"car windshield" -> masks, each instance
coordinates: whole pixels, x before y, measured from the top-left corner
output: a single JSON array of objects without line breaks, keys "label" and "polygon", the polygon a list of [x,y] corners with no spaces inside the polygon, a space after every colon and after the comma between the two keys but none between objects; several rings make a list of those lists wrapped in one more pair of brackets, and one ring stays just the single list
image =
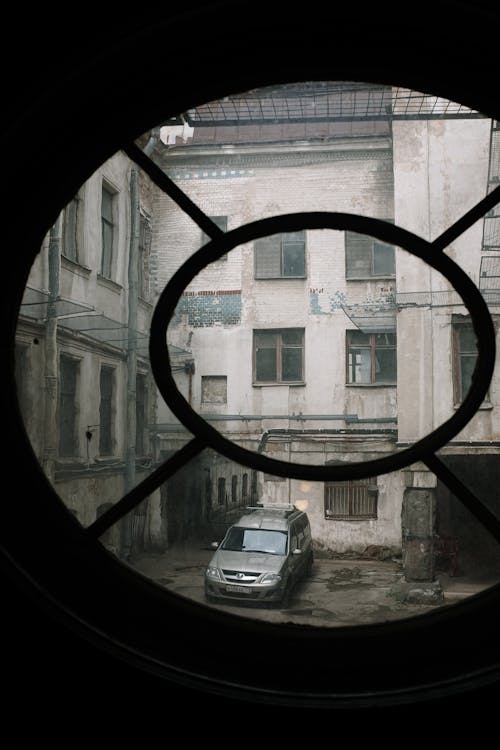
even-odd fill
[{"label": "car windshield", "polygon": [[237,551],[267,553],[277,555],[286,555],[287,541],[288,535],[286,531],[282,531],[259,529],[254,529],[239,527],[233,527],[229,532],[221,547],[226,550]]}]

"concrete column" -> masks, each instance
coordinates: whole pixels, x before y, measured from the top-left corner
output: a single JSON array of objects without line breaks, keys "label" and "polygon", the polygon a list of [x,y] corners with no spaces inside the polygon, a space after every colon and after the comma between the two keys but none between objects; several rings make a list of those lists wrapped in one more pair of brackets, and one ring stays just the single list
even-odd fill
[{"label": "concrete column", "polygon": [[436,525],[436,491],[437,479],[433,473],[427,470],[424,464],[414,464],[404,471],[406,488],[404,491],[401,517],[402,527],[402,545],[404,578],[393,593],[402,601],[412,603],[442,604],[444,598],[441,583],[435,578],[434,553],[434,537]]}]

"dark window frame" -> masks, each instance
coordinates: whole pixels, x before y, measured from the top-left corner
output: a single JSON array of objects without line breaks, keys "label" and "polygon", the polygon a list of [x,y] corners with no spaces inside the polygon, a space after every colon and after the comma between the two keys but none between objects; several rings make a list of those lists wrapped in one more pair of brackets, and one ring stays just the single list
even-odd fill
[{"label": "dark window frame", "polygon": [[67,259],[75,263],[80,263],[79,230],[80,210],[81,198],[77,193],[73,198],[66,206],[63,213],[62,221],[61,244],[61,253]]},{"label": "dark window frame", "polygon": [[[254,329],[253,334],[253,344],[252,369],[253,385],[259,386],[272,385],[303,385],[305,381],[305,328],[293,328]],[[272,380],[257,380],[257,334],[274,334],[276,337],[276,345],[275,349],[276,355],[276,379]],[[282,352],[287,348],[301,349],[301,378],[298,380],[282,380],[282,374],[283,367]],[[300,345],[283,345],[283,334],[289,332],[300,332],[301,336],[301,341]]]},{"label": "dark window frame", "polygon": [[[348,330],[346,333],[346,385],[351,386],[397,386],[397,343],[396,332],[372,332],[367,334],[363,334],[369,338],[369,344],[359,344],[352,343],[352,334],[362,334],[359,330]],[[395,350],[396,356],[396,368],[393,380],[376,380],[376,353],[380,350]],[[370,378],[369,382],[351,379],[356,365],[350,360],[350,355],[354,350],[370,350]],[[377,345],[376,336],[385,334],[384,333],[395,336],[395,344]]]},{"label": "dark window frame", "polygon": [[[345,274],[346,280],[389,279],[394,279],[396,275],[395,252],[394,246],[372,237],[360,234],[346,230],[344,234],[345,256]],[[377,249],[385,251],[389,248],[393,251],[393,270],[389,272],[376,273],[376,253]],[[351,254],[355,253],[355,245],[358,245],[358,252],[367,254],[364,260],[366,264],[366,269],[361,272],[356,273],[353,268],[355,261]],[[393,219],[384,219],[388,222],[393,223]]]},{"label": "dark window frame", "polygon": [[[106,180],[103,180],[101,187],[101,255],[100,274],[103,278],[112,279],[113,273],[113,266],[115,253],[116,235],[117,224],[115,215],[116,211],[115,207],[118,193]],[[105,213],[104,195],[109,196],[110,213]]]},{"label": "dark window frame", "polygon": [[217,480],[217,505],[221,506],[226,504],[226,481],[225,477],[219,477]]},{"label": "dark window frame", "polygon": [[[451,328],[452,330],[452,371],[453,395],[454,405],[457,406],[461,404],[465,398],[470,388],[470,377],[466,385],[464,382],[463,369],[463,359],[472,359],[477,360],[477,347],[464,351],[460,338],[460,333],[463,329],[474,333],[472,323],[468,318],[464,320],[453,320]],[[490,400],[489,390],[484,399],[487,404]]]},{"label": "dark window frame", "polygon": [[[99,456],[112,456],[114,444],[114,403],[116,387],[116,368],[106,364],[102,364],[100,369],[99,378],[99,391],[100,395],[99,402]],[[110,378],[108,383],[110,386],[109,394],[104,394],[105,398],[103,398],[103,377],[105,373]]]},{"label": "dark window frame", "polygon": [[[306,250],[306,242],[307,236],[305,230],[295,232],[291,232],[267,237],[260,240],[256,240],[254,244],[254,275],[255,279],[260,280],[281,279],[279,280],[300,279],[307,279]],[[285,272],[287,263],[286,256],[289,247],[301,245],[301,250],[303,254],[303,273],[297,274],[290,274]],[[280,257],[274,260],[277,269],[279,265],[279,272],[266,272],[262,271],[263,257],[262,253],[273,253]],[[301,239],[289,239],[293,235],[300,236]]]},{"label": "dark window frame", "polygon": [[[78,403],[78,395],[80,387],[80,359],[61,351],[59,358],[59,383],[58,406],[58,456],[64,458],[78,458],[80,446],[78,436],[79,410]],[[66,383],[70,384],[71,380],[74,384],[74,388],[64,390]],[[66,377],[63,372],[66,368],[71,369],[72,373]]]},{"label": "dark window frame", "polygon": [[233,503],[237,502],[238,498],[238,475],[234,474],[231,478],[231,502]]}]

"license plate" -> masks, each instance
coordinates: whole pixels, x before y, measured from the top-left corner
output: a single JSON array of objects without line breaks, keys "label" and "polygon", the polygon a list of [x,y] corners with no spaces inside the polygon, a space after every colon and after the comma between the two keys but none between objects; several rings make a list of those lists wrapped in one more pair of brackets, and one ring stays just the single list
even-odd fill
[{"label": "license plate", "polygon": [[243,586],[233,585],[226,585],[226,591],[229,592],[235,592],[247,594],[251,594],[252,592],[253,591],[249,588]]}]

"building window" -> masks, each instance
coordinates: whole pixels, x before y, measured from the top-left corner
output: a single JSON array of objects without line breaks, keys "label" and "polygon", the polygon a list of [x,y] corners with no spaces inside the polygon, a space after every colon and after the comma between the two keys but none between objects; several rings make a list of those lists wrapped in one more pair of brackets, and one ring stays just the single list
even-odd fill
[{"label": "building window", "polygon": [[472,375],[476,364],[477,356],[477,352],[476,335],[471,322],[461,322],[459,323],[454,323],[452,328],[453,340],[453,371],[454,403],[461,403],[465,398],[470,388],[472,381]]},{"label": "building window", "polygon": [[115,236],[114,209],[115,194],[106,184],[102,184],[101,209],[102,248],[101,263],[101,275],[107,278],[111,278],[112,272],[113,255]]},{"label": "building window", "polygon": [[79,362],[71,357],[60,355],[59,401],[59,455],[62,457],[75,457],[78,452],[77,422],[78,420],[78,402],[77,397],[79,366]]},{"label": "building window", "polygon": [[345,238],[346,279],[363,279],[375,277],[395,277],[395,254],[394,247],[386,244],[377,239],[350,231],[345,231]]},{"label": "building window", "polygon": [[226,500],[225,479],[226,478],[220,477],[217,482],[217,497],[219,505],[224,505]]},{"label": "building window", "polygon": [[378,491],[376,478],[365,478],[365,479],[340,482],[329,482],[325,484],[325,519],[330,520],[361,520],[373,518],[377,518],[377,509]]},{"label": "building window", "polygon": [[[228,216],[217,216],[209,215],[208,218],[210,218],[212,222],[216,224],[218,228],[224,232],[228,231],[227,230],[228,222]],[[209,242],[212,238],[208,236],[205,232],[202,232],[202,246]],[[227,261],[228,254],[226,253],[215,262]]]},{"label": "building window", "polygon": [[19,407],[22,415],[25,420],[32,416],[32,407],[31,400],[29,396],[29,390],[30,374],[32,371],[30,361],[29,346],[15,342],[15,376],[17,395],[19,403]]},{"label": "building window", "polygon": [[397,364],[396,333],[377,333],[365,334],[358,331],[348,331],[346,335],[347,347],[347,384],[395,384],[397,379]]},{"label": "building window", "polygon": [[142,456],[146,454],[144,437],[147,424],[147,392],[146,375],[138,373],[136,381],[136,456]]},{"label": "building window", "polygon": [[244,500],[248,498],[248,475],[249,474],[245,473],[242,476],[242,499]]},{"label": "building window", "polygon": [[483,250],[489,250],[496,251],[500,250],[500,208],[497,204],[484,218],[483,239]]},{"label": "building window", "polygon": [[113,407],[114,385],[114,369],[109,367],[103,366],[100,372],[100,387],[99,428],[99,449],[100,455],[112,455],[113,431]]},{"label": "building window", "polygon": [[305,231],[300,231],[269,236],[255,241],[255,278],[260,279],[293,278],[305,278],[306,274],[305,261]]},{"label": "building window", "polygon": [[227,403],[227,376],[201,376],[201,401],[205,404],[223,404]]},{"label": "building window", "polygon": [[231,500],[234,504],[237,501],[238,497],[238,478],[237,474],[232,476],[231,487]]},{"label": "building window", "polygon": [[138,251],[138,296],[148,301],[150,294],[150,253],[152,234],[151,227],[151,223],[149,218],[141,214],[140,221]]},{"label": "building window", "polygon": [[67,258],[75,262],[79,262],[78,241],[78,237],[77,233],[78,227],[79,199],[76,195],[69,204],[65,207],[63,216],[62,227],[62,254]]},{"label": "building window", "polygon": [[304,379],[304,329],[282,329],[280,330],[262,330],[254,331],[254,382],[266,384],[281,383],[302,383]]}]

